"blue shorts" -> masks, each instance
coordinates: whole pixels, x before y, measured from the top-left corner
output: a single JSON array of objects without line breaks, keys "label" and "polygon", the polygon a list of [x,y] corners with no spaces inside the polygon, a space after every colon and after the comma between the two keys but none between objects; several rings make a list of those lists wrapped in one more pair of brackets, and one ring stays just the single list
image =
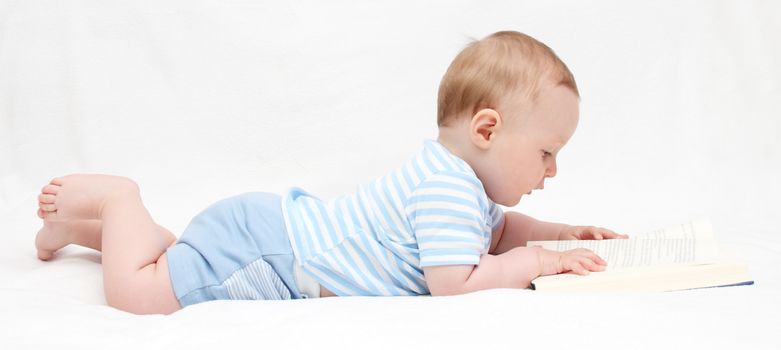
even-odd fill
[{"label": "blue shorts", "polygon": [[240,300],[259,300],[300,299],[302,295],[297,288],[294,269],[294,256],[285,226],[280,196],[270,193],[252,192],[224,199],[212,205],[193,218],[175,245],[167,249],[169,272],[174,292],[182,307],[206,301],[227,299]]}]

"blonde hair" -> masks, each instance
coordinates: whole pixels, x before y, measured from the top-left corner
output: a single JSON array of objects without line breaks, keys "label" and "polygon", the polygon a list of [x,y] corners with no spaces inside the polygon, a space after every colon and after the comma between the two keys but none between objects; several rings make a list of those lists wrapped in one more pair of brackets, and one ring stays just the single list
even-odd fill
[{"label": "blonde hair", "polygon": [[521,97],[533,103],[542,88],[541,82],[544,78],[555,84],[569,87],[579,97],[579,93],[573,75],[567,67],[548,46],[525,34],[514,31],[499,31],[480,40],[473,41],[457,55],[442,78],[439,88],[437,124],[443,126],[467,111],[473,115],[482,108],[496,108],[501,99],[514,92],[520,92]]}]

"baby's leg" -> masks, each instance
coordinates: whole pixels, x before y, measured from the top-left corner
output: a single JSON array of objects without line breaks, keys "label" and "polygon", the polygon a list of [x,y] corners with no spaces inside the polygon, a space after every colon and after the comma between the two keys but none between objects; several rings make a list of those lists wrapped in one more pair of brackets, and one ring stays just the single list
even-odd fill
[{"label": "baby's leg", "polygon": [[[44,226],[40,229],[36,238],[36,246],[39,259],[44,260],[50,260],[56,251],[70,244],[75,244],[101,251],[102,233],[102,221],[94,219],[75,219],[73,220],[61,220],[57,221],[49,220],[44,220]],[[42,219],[47,215],[54,211],[54,203],[55,195],[52,193],[44,193],[51,187],[58,189],[58,187],[46,185],[39,196],[39,203],[38,216]],[[167,236],[172,243],[177,239],[169,230],[157,224],[157,228],[161,235]]]},{"label": "baby's leg", "polygon": [[[70,244],[75,244],[101,251],[102,233],[102,221],[93,219],[74,219],[76,220],[54,221],[44,220],[44,226],[40,229],[36,238],[36,246],[39,259],[44,260],[49,260],[53,258],[55,252],[64,247]],[[177,239],[169,230],[157,224],[157,228],[161,235],[168,236],[172,243]],[[46,211],[39,209],[39,215],[42,219]],[[39,202],[39,205],[49,205],[54,202],[47,203]]]},{"label": "baby's leg", "polygon": [[[156,225],[142,203],[137,185],[131,179],[102,175],[71,175],[52,180],[43,190],[45,195],[40,198],[43,220],[50,225],[77,220],[100,220],[101,228],[100,248],[103,253],[104,288],[109,305],[134,313],[171,313],[181,308],[171,286],[165,251],[174,241],[173,235]],[[97,224],[90,224],[89,233],[81,236],[95,236]]]}]

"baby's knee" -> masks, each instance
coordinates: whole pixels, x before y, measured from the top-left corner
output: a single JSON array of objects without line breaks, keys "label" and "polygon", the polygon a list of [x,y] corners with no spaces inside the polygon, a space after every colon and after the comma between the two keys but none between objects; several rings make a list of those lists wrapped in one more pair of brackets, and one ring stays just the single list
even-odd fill
[{"label": "baby's knee", "polygon": [[116,181],[114,186],[115,186],[114,190],[119,192],[132,193],[140,193],[140,189],[137,183],[133,180],[127,177],[120,176],[116,176],[115,179]]}]

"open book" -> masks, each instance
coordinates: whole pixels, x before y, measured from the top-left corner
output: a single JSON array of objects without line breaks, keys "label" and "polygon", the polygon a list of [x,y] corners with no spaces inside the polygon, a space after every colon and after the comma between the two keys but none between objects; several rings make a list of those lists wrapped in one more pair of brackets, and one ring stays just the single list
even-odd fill
[{"label": "open book", "polygon": [[579,248],[588,248],[608,262],[606,271],[592,272],[585,276],[569,273],[539,277],[532,281],[532,288],[541,291],[605,291],[616,292],[639,291],[668,291],[721,286],[746,285],[754,283],[745,263],[720,247],[714,238],[710,222],[706,220],[698,220],[672,227],[658,230],[626,239],[594,240],[530,241],[527,246],[539,246],[548,250],[563,251]]}]

